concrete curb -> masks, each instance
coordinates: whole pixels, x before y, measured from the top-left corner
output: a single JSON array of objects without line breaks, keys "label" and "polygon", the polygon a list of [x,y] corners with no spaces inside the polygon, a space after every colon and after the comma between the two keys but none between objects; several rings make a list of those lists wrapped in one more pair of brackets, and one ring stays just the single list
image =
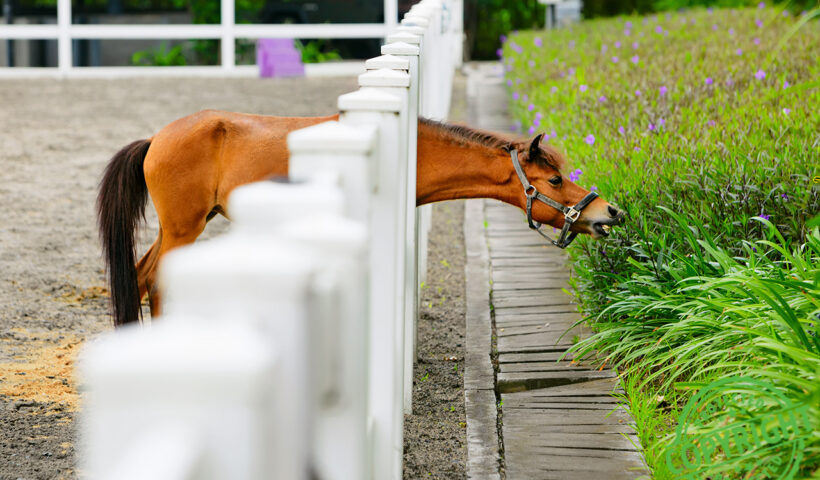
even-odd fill
[{"label": "concrete curb", "polygon": [[496,404],[494,368],[491,361],[492,331],[490,308],[490,292],[489,253],[484,228],[484,200],[472,199],[465,202],[464,236],[467,261],[465,269],[466,289],[466,352],[464,382],[467,429],[467,479],[500,480],[500,459]]}]

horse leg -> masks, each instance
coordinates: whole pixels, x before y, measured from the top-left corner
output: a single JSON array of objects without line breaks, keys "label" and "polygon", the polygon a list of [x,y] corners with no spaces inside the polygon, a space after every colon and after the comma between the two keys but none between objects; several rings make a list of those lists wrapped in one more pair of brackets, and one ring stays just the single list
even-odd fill
[{"label": "horse leg", "polygon": [[[149,300],[152,318],[161,314],[161,296],[156,284],[156,278],[157,270],[162,259],[166,253],[176,248],[194,243],[196,239],[204,230],[207,220],[207,213],[210,209],[204,213],[200,210],[187,211],[186,218],[175,217],[167,220],[164,224],[161,216],[160,221],[160,229],[161,233],[154,245],[158,247],[152,256],[151,262],[146,262],[147,267],[145,273],[145,285]],[[170,224],[169,228],[161,226]]]},{"label": "horse leg", "polygon": [[157,237],[154,242],[148,250],[142,257],[136,265],[140,298],[141,299],[148,295],[150,303],[152,293],[155,288],[155,276],[159,252],[162,242],[162,228],[160,228]]}]

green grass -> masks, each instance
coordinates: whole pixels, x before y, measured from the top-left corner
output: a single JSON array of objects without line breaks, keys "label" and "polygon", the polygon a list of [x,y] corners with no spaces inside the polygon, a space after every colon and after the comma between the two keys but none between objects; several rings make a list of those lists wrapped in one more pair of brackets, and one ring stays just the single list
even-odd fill
[{"label": "green grass", "polygon": [[[597,333],[572,347],[580,354],[596,351],[622,372],[626,394],[624,401],[636,417],[637,431],[655,478],[676,478],[663,461],[681,408],[701,386],[718,379],[745,376],[767,381],[793,405],[809,405],[814,418],[820,419],[820,341],[820,236],[809,220],[820,212],[820,186],[812,179],[820,173],[820,28],[816,10],[798,18],[773,7],[732,10],[699,10],[648,17],[627,17],[594,21],[554,32],[521,32],[511,35],[502,50],[513,114],[521,131],[550,133],[551,142],[567,153],[573,170],[583,171],[578,182],[626,210],[630,220],[604,243],[583,239],[570,249],[575,265],[573,284],[584,312]],[[729,478],[741,478],[758,462],[789,455],[769,445],[732,458],[716,457],[698,475],[729,474]],[[816,423],[807,426],[798,478],[817,475],[820,462],[820,429]],[[703,432],[718,431],[729,419],[717,414]],[[749,412],[750,418],[764,418],[774,407]]]}]

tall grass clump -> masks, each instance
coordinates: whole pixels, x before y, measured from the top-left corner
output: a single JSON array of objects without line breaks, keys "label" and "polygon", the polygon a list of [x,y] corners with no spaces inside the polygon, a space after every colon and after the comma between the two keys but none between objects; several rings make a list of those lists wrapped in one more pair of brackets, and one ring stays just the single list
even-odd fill
[{"label": "tall grass clump", "polygon": [[[628,222],[605,241],[581,240],[570,252],[575,264],[574,286],[587,319],[598,332],[575,346],[579,354],[595,351],[624,375],[627,398],[655,478],[679,478],[663,459],[673,444],[680,409],[703,386],[718,379],[749,378],[769,384],[788,405],[808,407],[813,419],[789,437],[803,446],[794,478],[815,476],[820,462],[820,378],[820,342],[820,234],[811,219],[820,212],[820,31],[817,9],[798,16],[762,5],[756,8],[732,10],[695,10],[650,17],[625,17],[587,22],[561,31],[513,33],[504,45],[502,59],[517,130],[526,133],[546,132],[551,142],[569,154],[577,181],[628,212]],[[692,478],[720,475],[751,479],[767,462],[794,463],[785,444],[762,444],[739,456],[717,455]],[[737,419],[724,412],[700,429],[716,432]],[[744,410],[748,420],[761,420],[776,407],[760,400],[760,410]],[[726,399],[738,398],[738,386],[726,385]]]}]

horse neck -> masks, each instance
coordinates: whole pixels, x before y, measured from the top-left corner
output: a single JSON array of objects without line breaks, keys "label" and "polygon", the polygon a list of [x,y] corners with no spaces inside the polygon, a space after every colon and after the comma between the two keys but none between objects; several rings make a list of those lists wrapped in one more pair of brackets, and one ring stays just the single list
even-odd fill
[{"label": "horse neck", "polygon": [[479,198],[492,198],[517,206],[522,206],[523,191],[514,170],[508,154],[500,148],[486,146],[476,142],[454,138],[442,133],[427,125],[419,124],[417,168],[417,205],[456,199]]}]

